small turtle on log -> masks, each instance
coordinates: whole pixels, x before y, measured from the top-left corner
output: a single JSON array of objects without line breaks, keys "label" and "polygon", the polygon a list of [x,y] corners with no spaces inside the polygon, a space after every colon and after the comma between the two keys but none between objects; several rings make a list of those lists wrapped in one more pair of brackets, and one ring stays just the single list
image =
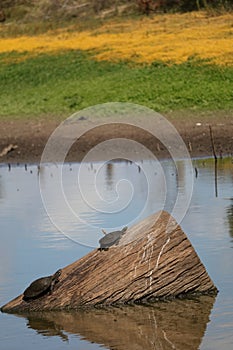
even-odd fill
[{"label": "small turtle on log", "polygon": [[61,274],[61,270],[60,268],[57,272],[50,276],[40,278],[32,282],[26,289],[23,294],[24,295],[23,299],[27,301],[27,300],[34,299],[38,298],[48,293],[48,292],[51,294],[53,290],[56,283],[59,282],[59,278]]},{"label": "small turtle on log", "polygon": [[99,240],[100,246],[101,247],[97,249],[101,251],[104,250],[108,250],[110,246],[117,245],[119,242],[121,238],[125,233],[127,229],[127,226],[122,229],[122,230],[110,232],[111,233],[106,233],[103,229],[102,231],[105,235],[105,237],[104,237]]}]

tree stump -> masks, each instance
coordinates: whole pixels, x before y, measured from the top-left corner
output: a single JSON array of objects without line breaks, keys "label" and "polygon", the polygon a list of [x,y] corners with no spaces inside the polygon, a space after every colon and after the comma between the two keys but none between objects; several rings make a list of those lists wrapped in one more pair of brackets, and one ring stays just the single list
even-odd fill
[{"label": "tree stump", "polygon": [[3,9],[0,9],[0,22],[2,22],[2,23],[6,21],[6,17],[4,12]]},{"label": "tree stump", "polygon": [[[100,305],[106,305],[137,302],[152,301],[162,298],[168,298],[191,294],[206,294],[211,293],[216,294],[217,290],[187,237],[181,228],[167,212],[162,211],[152,215],[129,229],[121,239],[118,245],[110,247],[108,251],[100,251],[96,249],[80,259],[62,269],[62,274],[51,295],[47,294],[37,299],[29,301],[23,301],[23,295],[19,296],[2,307],[1,311],[16,313],[28,311],[72,309],[82,308]],[[169,223],[170,231],[166,230]]]}]

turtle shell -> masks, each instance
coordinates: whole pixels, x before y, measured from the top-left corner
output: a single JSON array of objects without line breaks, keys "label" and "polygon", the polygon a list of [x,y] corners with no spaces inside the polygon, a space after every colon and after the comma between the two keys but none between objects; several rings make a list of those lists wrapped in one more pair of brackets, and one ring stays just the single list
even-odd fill
[{"label": "turtle shell", "polygon": [[53,276],[49,276],[47,277],[43,277],[36,280],[32,282],[29,286],[24,292],[24,297],[27,298],[33,298],[41,294],[47,290],[48,289],[49,289],[53,280]]},{"label": "turtle shell", "polygon": [[120,239],[127,229],[127,227],[126,227],[119,231],[114,231],[107,234],[99,240],[100,246],[100,248],[107,248],[115,244],[117,244]]},{"label": "turtle shell", "polygon": [[122,232],[120,231],[116,231],[109,233],[104,237],[99,240],[100,246],[103,247],[108,247],[114,245],[118,241],[121,236]]},{"label": "turtle shell", "polygon": [[32,282],[26,289],[23,294],[25,299],[34,298],[44,293],[51,288],[52,284],[58,282],[60,274],[61,274],[61,270],[59,270],[53,275],[49,276],[40,278]]}]

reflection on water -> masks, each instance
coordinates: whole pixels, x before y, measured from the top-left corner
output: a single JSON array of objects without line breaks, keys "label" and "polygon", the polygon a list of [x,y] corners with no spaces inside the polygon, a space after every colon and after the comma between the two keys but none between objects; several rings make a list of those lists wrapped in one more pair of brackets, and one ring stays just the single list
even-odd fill
[{"label": "reflection on water", "polygon": [[28,320],[27,326],[34,329],[40,334],[48,336],[60,336],[64,341],[68,339],[67,333],[76,334],[88,341],[103,345],[110,349],[116,349],[120,350],[151,349],[163,350],[164,349],[197,350],[199,347],[206,328],[214,301],[214,297],[204,296],[195,300],[176,300],[168,302],[163,302],[145,307],[146,306],[130,306],[119,308],[114,307],[109,309],[96,309],[87,311],[67,312],[54,312],[25,315]]},{"label": "reflection on water", "polygon": [[227,210],[227,216],[229,224],[229,232],[232,238],[233,238],[233,197],[232,199],[232,204],[230,204]]},{"label": "reflection on water", "polygon": [[[60,325],[57,319],[58,318],[54,316],[55,320],[54,319],[50,317],[46,318],[47,317],[41,317],[40,313],[39,315],[35,314],[34,315],[30,315],[27,317],[28,323],[27,321],[27,326],[28,328],[36,330],[37,333],[47,337],[50,336],[58,336],[64,341],[68,341],[68,335],[65,334],[63,330],[65,329],[64,326]],[[63,315],[59,315],[59,317],[61,316]]]},{"label": "reflection on water", "polygon": [[[1,234],[0,255],[0,304],[2,305],[23,291],[29,282],[39,277],[48,275],[79,258],[98,245],[98,240],[102,237],[101,229],[108,231],[132,224],[161,209],[172,210],[179,190],[183,199],[187,198],[190,180],[185,161],[177,162],[177,169],[171,161],[156,163],[148,161],[133,163],[129,161],[117,162],[84,164],[82,178],[78,179],[80,164],[66,164],[62,170],[66,202],[58,193],[60,165],[51,164],[40,168],[41,185],[51,199],[47,209],[52,215],[52,223],[41,201],[37,166],[0,166],[0,230]],[[197,170],[197,176],[194,180],[193,196],[187,213],[181,224],[219,290],[219,293],[212,309],[213,299],[205,297],[195,301],[182,300],[145,307],[140,306],[106,310],[95,310],[85,313],[53,313],[36,315],[25,315],[26,318],[0,314],[0,349],[19,350],[32,347],[36,350],[43,348],[49,349],[78,348],[95,350],[100,348],[100,344],[108,348],[121,349],[164,349],[179,348],[209,350],[217,349],[230,350],[233,343],[232,325],[233,325],[232,297],[233,281],[233,168],[232,159],[218,160],[218,197],[215,196],[214,162],[211,158],[192,161]],[[85,187],[83,192],[78,189],[78,180]],[[96,195],[95,181],[98,191]]]}]

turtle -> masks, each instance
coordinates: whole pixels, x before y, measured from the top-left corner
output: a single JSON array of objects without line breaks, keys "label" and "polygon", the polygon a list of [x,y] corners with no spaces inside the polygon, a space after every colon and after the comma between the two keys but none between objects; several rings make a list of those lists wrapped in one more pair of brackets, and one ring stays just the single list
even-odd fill
[{"label": "turtle", "polygon": [[51,294],[53,290],[56,283],[59,282],[59,278],[61,274],[61,269],[57,270],[53,275],[45,277],[40,278],[32,282],[26,289],[23,294],[23,299],[26,300],[39,298],[39,297],[48,293],[48,292]]},{"label": "turtle", "polygon": [[125,233],[127,229],[127,226],[122,229],[122,230],[110,232],[111,233],[106,233],[103,229],[102,231],[105,235],[105,237],[104,237],[99,240],[100,245],[101,246],[97,249],[101,251],[104,250],[108,250],[110,246],[117,245],[119,242],[121,238]]}]

